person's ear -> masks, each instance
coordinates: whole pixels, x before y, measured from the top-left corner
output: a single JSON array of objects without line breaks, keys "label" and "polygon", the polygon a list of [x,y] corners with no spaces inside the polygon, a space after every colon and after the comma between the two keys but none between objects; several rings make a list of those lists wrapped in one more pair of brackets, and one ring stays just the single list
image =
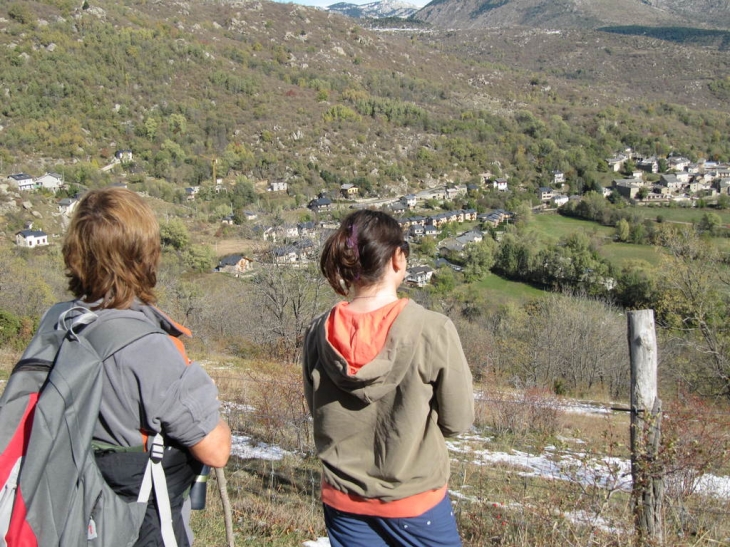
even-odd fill
[{"label": "person's ear", "polygon": [[399,250],[397,249],[396,249],[391,258],[391,263],[392,267],[395,272],[398,272],[400,268],[399,263],[398,254]]},{"label": "person's ear", "polygon": [[404,266],[401,265],[401,258],[402,256],[405,263],[405,256],[402,249],[398,248],[393,254],[391,261],[393,268],[395,272],[399,272]]}]

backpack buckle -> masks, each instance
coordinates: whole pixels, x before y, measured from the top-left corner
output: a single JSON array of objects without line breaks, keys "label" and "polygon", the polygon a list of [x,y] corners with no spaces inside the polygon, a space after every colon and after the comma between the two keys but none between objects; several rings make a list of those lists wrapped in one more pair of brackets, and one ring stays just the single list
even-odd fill
[{"label": "backpack buckle", "polygon": [[152,442],[152,445],[150,449],[150,460],[154,463],[158,463],[162,461],[164,454],[164,442],[162,436],[158,432],[155,436]]}]

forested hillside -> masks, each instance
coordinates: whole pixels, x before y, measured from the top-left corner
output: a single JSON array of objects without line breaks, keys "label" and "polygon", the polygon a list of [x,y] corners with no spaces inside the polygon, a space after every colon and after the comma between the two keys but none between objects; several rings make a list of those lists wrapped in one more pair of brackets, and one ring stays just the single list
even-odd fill
[{"label": "forested hillside", "polygon": [[[637,155],[730,161],[728,87],[718,44],[680,44],[653,38],[584,31],[568,35],[520,29],[484,34],[489,40],[474,39],[474,34],[429,31],[383,32],[358,27],[353,20],[311,8],[273,3],[85,2],[82,7],[62,0],[38,2],[17,1],[0,7],[0,45],[8,53],[0,58],[4,99],[0,108],[0,171],[4,173],[59,171],[73,193],[83,187],[122,182],[153,197],[161,219],[167,260],[161,286],[167,302],[187,320],[209,331],[208,338],[236,351],[256,340],[280,357],[294,357],[304,318],[297,317],[294,329],[273,329],[255,297],[240,295],[262,314],[246,328],[213,317],[232,317],[243,304],[208,281],[203,289],[185,276],[211,270],[227,236],[235,239],[230,251],[266,251],[259,229],[313,218],[303,205],[320,192],[336,195],[344,183],[355,185],[363,198],[397,197],[427,187],[478,184],[458,202],[426,202],[427,208],[507,209],[517,213],[517,225],[497,243],[497,234],[453,259],[464,267],[463,273],[442,272],[433,287],[419,296],[444,309],[460,310],[479,324],[486,319],[478,286],[491,271],[542,289],[578,290],[628,306],[660,305],[665,294],[645,267],[611,263],[597,249],[608,238],[575,233],[556,241],[535,233],[530,226],[531,207],[539,202],[535,189],[553,184],[555,171],[565,174],[564,195],[589,195],[570,213],[621,228],[616,237],[625,243],[663,245],[670,231],[649,225],[618,197],[612,205],[600,196],[615,175],[606,160],[630,147]],[[52,297],[63,292],[58,256],[50,251],[46,257],[9,252],[3,266],[7,310],[28,324],[15,323],[12,332],[25,331]],[[51,242],[61,234],[65,217],[56,212],[55,198],[41,192],[23,198],[10,192],[1,196],[5,244],[29,222],[51,233]],[[425,240],[413,254],[431,265],[437,243]],[[500,193],[478,185],[503,177],[512,191]],[[100,169],[123,149],[133,156],[110,171]],[[269,197],[265,186],[272,181],[286,182],[288,191]],[[709,215],[700,231],[714,236],[724,231]],[[254,223],[242,218],[246,206],[265,218]],[[215,193],[213,178],[223,179],[225,192]],[[203,186],[192,202],[185,188]],[[293,275],[294,287],[312,286]],[[628,80],[622,78],[629,66],[637,67]],[[665,73],[672,66],[676,72],[669,82]],[[253,328],[260,336],[240,337]],[[439,237],[457,234],[452,226]],[[229,215],[234,226],[220,224]],[[456,282],[467,288],[453,292]]]},{"label": "forested hillside", "polygon": [[[217,176],[288,180],[291,194],[304,197],[351,180],[373,194],[393,194],[447,180],[465,180],[487,170],[507,174],[538,186],[553,169],[562,169],[578,190],[593,181],[607,158],[628,145],[645,154],[675,152],[693,157],[728,158],[726,109],[728,83],[712,47],[676,46],[668,59],[689,58],[674,74],[643,69],[668,57],[659,42],[638,38],[632,43],[603,33],[599,53],[615,63],[576,58],[559,51],[545,55],[553,45],[529,34],[497,36],[484,51],[481,38],[465,43],[446,34],[368,31],[351,20],[311,8],[267,2],[245,4],[93,1],[80,8],[69,2],[28,2],[21,0],[0,7],[0,45],[7,53],[0,58],[3,79],[1,171],[40,174],[46,169],[61,170],[71,182],[87,183],[100,177],[98,170],[120,149],[134,150],[136,167],[129,174],[145,173],[170,184],[168,196],[212,177],[212,160],[217,160]],[[667,78],[678,80],[702,102],[693,107],[691,94],[664,90]],[[626,80],[623,61],[633,54],[634,76]],[[682,73],[682,66],[693,66],[694,73]]]}]

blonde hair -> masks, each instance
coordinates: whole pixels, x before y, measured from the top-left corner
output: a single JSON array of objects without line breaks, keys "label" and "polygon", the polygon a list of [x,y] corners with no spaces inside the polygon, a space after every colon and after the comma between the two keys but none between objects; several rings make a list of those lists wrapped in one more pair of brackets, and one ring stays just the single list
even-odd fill
[{"label": "blonde hair", "polygon": [[88,192],[81,200],[72,219],[63,244],[63,254],[70,291],[77,297],[89,302],[100,301],[99,308],[110,308],[125,309],[130,307],[135,297],[148,304],[156,302],[154,291],[161,249],[159,225],[151,209],[135,192],[121,188],[106,188]]}]

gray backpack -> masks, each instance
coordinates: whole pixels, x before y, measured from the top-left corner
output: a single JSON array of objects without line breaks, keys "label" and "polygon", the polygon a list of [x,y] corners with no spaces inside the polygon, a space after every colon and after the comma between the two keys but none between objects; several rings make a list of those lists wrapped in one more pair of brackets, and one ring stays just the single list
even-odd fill
[{"label": "gray backpack", "polygon": [[53,306],[44,316],[38,330],[11,375],[0,400],[0,541],[0,547],[31,546],[49,547],[130,546],[136,542],[151,492],[154,487],[166,547],[175,544],[165,478],[161,463],[164,446],[160,434],[155,437],[137,501],[125,501],[106,484],[96,464],[91,440],[98,417],[103,383],[103,361],[127,345],[149,334],[163,331],[133,313],[121,311],[100,316],[68,302]]}]

